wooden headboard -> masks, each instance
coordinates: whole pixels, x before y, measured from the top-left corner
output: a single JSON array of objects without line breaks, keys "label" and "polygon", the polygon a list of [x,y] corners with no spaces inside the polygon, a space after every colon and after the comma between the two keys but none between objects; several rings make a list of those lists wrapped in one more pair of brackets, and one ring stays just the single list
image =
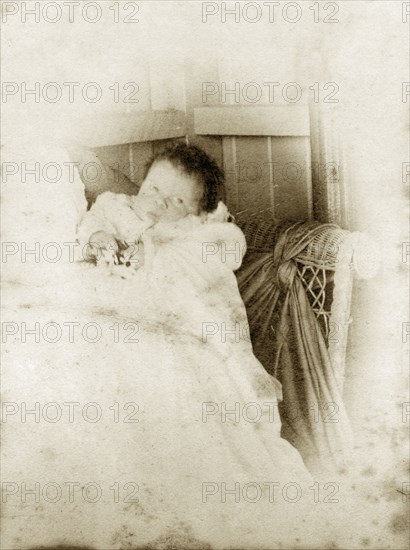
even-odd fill
[{"label": "wooden headboard", "polygon": [[[69,148],[72,159],[80,162],[82,169],[82,178],[86,186],[89,202],[93,202],[99,193],[108,190],[130,194],[137,192],[142,179],[146,163],[151,156],[173,142],[186,140],[203,148],[225,171],[228,202],[228,207],[235,217],[242,220],[254,219],[268,221],[275,219],[309,220],[313,217],[309,112],[307,105],[286,105],[246,106],[230,105],[198,107],[193,110],[193,123],[189,122],[186,112],[178,110],[153,110],[130,114],[118,114],[107,117],[102,125],[100,121],[90,120],[82,124],[81,144],[72,144]],[[99,181],[92,169],[92,162],[101,163]],[[90,178],[83,166],[91,165]]]},{"label": "wooden headboard", "polygon": [[309,113],[307,105],[288,105],[247,106],[237,105],[198,108],[194,110],[195,134],[202,136],[220,136],[221,140],[228,197],[228,207],[237,219],[260,219],[269,221],[273,219],[312,220],[312,187]]}]

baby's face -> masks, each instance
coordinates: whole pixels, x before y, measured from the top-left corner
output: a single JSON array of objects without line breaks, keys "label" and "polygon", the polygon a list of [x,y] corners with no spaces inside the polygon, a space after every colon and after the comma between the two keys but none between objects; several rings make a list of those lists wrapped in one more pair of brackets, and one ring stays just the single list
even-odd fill
[{"label": "baby's face", "polygon": [[190,214],[199,214],[200,208],[200,204],[203,194],[203,188],[195,179],[176,168],[167,160],[162,160],[154,162],[141,186],[138,196],[146,211],[159,220],[164,221],[176,221]]}]

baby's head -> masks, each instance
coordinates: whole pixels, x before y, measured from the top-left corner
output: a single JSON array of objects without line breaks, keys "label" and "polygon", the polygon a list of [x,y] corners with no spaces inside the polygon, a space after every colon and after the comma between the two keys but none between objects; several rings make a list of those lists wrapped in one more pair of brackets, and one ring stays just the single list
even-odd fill
[{"label": "baby's head", "polygon": [[203,212],[211,212],[217,207],[219,200],[225,200],[224,178],[221,170],[213,160],[201,149],[193,145],[178,144],[154,156],[147,165],[143,181],[138,195],[143,201],[154,205],[154,215],[163,221],[175,221],[184,217],[189,214],[197,215]]}]

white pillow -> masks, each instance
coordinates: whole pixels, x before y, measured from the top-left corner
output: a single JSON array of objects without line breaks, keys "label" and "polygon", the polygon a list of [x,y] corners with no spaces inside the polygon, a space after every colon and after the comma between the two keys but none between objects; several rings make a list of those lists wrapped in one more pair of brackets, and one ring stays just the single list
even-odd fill
[{"label": "white pillow", "polygon": [[[34,277],[36,273],[47,272],[53,263],[52,259],[58,253],[57,246],[63,253],[55,263],[60,265],[70,261],[70,254],[64,243],[75,243],[78,223],[86,211],[87,205],[83,184],[65,149],[55,144],[43,143],[14,143],[2,147],[2,185],[1,189],[2,209],[2,261],[7,277],[29,278]],[[39,249],[41,253],[29,254],[23,252]]]}]

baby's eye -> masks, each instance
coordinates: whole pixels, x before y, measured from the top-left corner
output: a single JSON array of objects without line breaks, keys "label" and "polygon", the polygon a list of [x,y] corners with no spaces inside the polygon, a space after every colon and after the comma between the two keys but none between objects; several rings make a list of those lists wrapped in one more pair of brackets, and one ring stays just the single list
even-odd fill
[{"label": "baby's eye", "polygon": [[152,185],[152,189],[156,192],[157,192],[159,191],[158,187],[154,185],[153,187]]},{"label": "baby's eye", "polygon": [[177,197],[178,198],[175,198],[176,205],[177,204],[179,205],[183,204],[183,199]]}]

